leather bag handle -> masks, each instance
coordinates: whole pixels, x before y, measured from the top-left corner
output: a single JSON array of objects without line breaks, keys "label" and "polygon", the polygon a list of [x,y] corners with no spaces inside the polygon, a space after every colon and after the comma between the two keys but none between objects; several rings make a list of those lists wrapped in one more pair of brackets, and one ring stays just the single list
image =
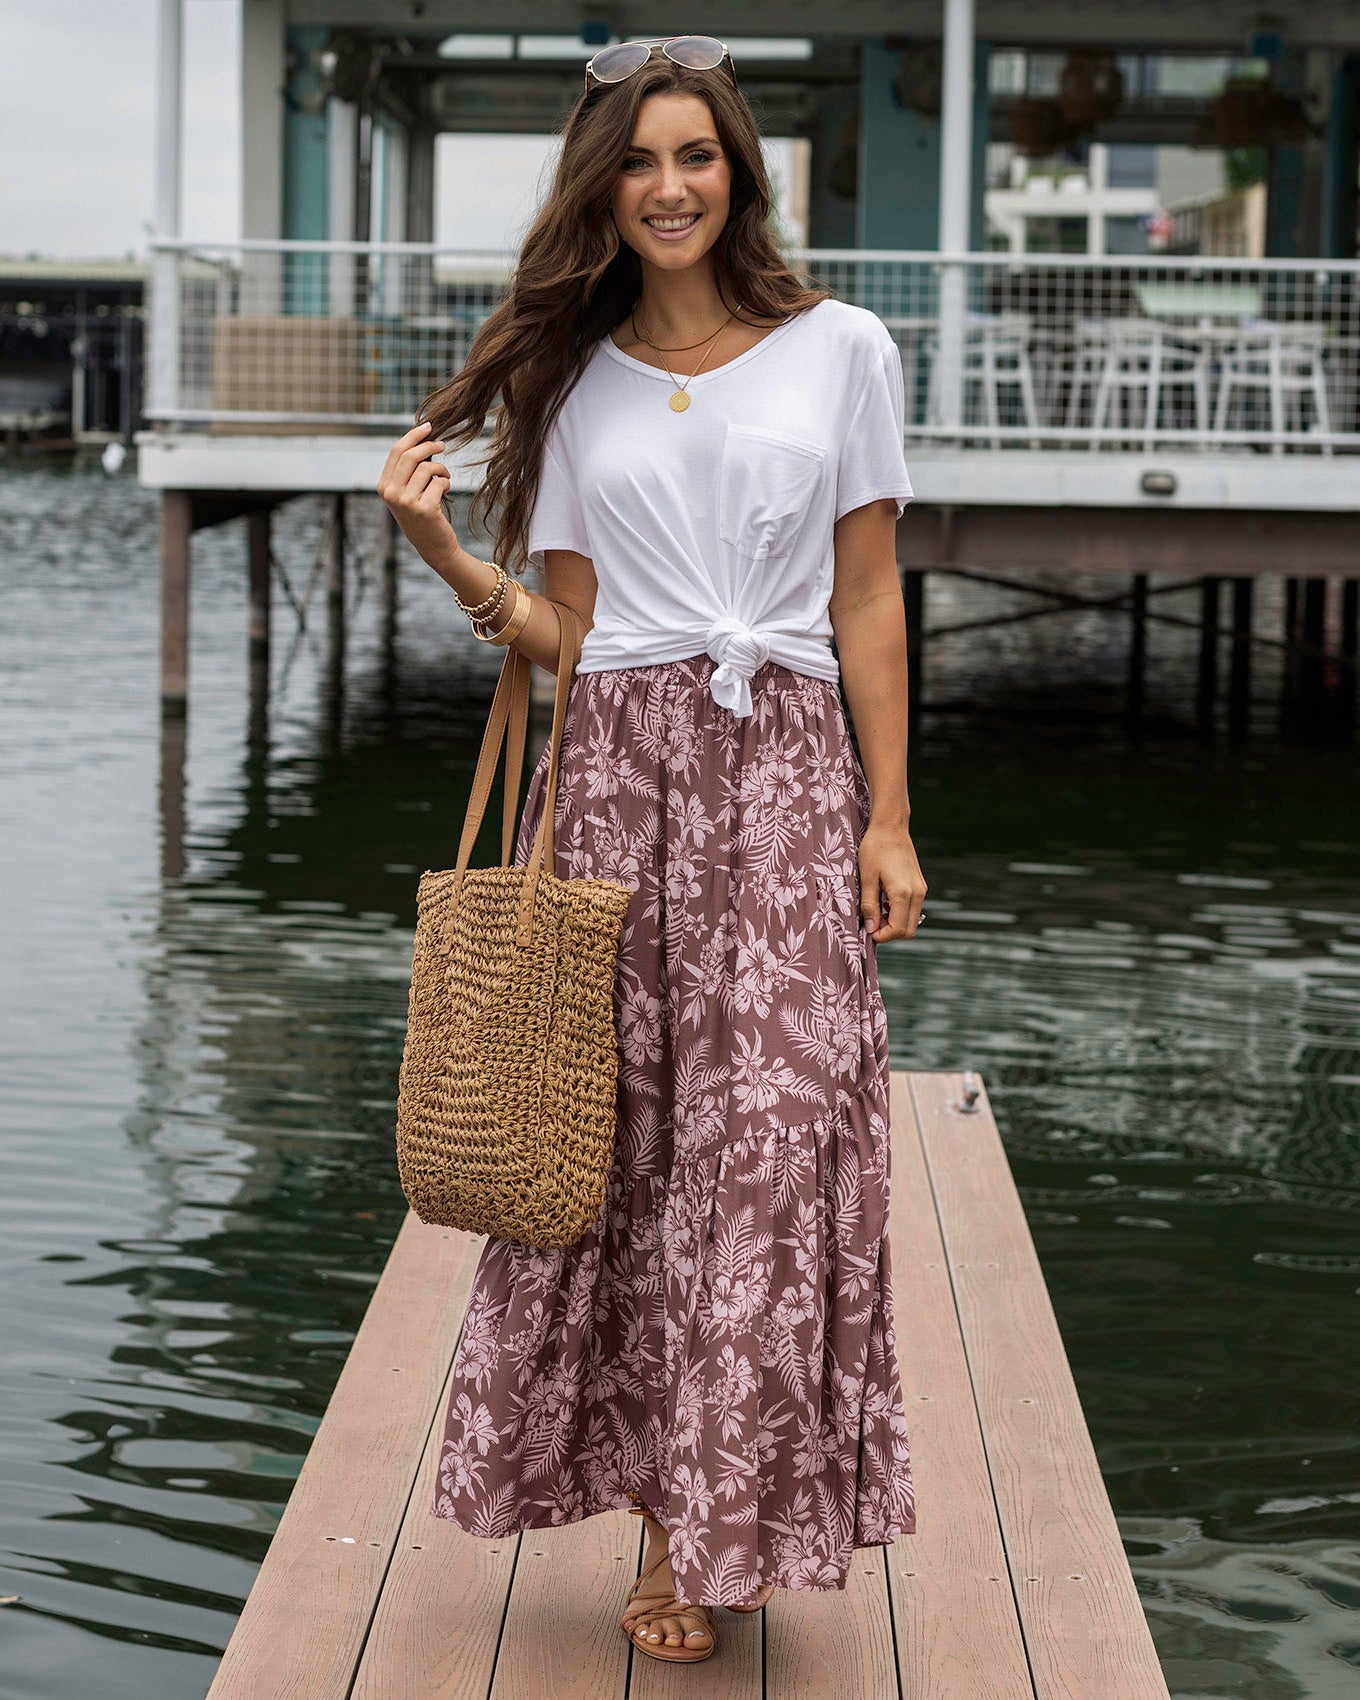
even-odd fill
[{"label": "leather bag handle", "polygon": [[[456,863],[453,890],[440,945],[441,954],[450,952],[464,876],[484,815],[503,741],[507,743],[501,865],[509,867],[518,815],[518,791],[525,754],[532,661],[510,644],[493,699],[476,768]],[[516,934],[516,944],[530,944],[538,880],[543,867],[553,865],[553,823],[560,752],[567,697],[575,666],[576,632],[583,623],[579,614],[569,605],[546,598],[557,611],[559,620],[559,653],[547,782],[543,810],[529,859]]]}]

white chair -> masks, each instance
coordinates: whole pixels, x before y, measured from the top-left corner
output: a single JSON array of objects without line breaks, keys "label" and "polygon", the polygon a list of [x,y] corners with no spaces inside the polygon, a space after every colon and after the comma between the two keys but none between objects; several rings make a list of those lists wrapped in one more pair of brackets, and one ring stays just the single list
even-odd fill
[{"label": "white chair", "polygon": [[[1037,428],[1040,422],[1029,350],[1031,323],[1027,314],[992,315],[970,312],[966,321],[962,376],[964,385],[965,422],[969,422],[969,386],[978,386],[984,423],[994,427],[1001,424],[1001,389],[1017,390],[1025,424]],[[940,423],[940,378],[938,331],[930,337],[929,349],[931,364],[926,413],[931,422]],[[991,438],[993,449],[1002,446],[999,437]],[[1038,437],[1031,439],[1031,447],[1039,447]]]},{"label": "white chair", "polygon": [[1084,393],[1089,389],[1093,395],[1104,363],[1106,348],[1106,320],[1083,318],[1076,321],[1071,341],[1067,350],[1059,376],[1067,380],[1068,390],[1064,422],[1068,428],[1077,428],[1082,422]]},{"label": "white chair", "polygon": [[[1172,412],[1170,399],[1176,390],[1189,388],[1193,396],[1195,428],[1204,432],[1208,426],[1208,350],[1183,340],[1158,321],[1136,317],[1103,320],[1104,348],[1097,382],[1091,422],[1095,431],[1105,427],[1117,398],[1122,406],[1126,399],[1139,402],[1141,418],[1130,433],[1143,435],[1145,449],[1152,450],[1160,417]],[[1089,446],[1093,451],[1102,445],[1094,438]]]},{"label": "white chair", "polygon": [[[1278,438],[1292,427],[1303,432],[1305,402],[1311,398],[1317,431],[1331,431],[1323,359],[1325,327],[1312,324],[1281,324],[1258,320],[1243,328],[1242,335],[1225,344],[1220,353],[1220,376],[1214,418],[1214,431],[1225,431],[1238,392],[1264,391],[1268,397],[1273,454],[1283,454],[1285,445]],[[1332,454],[1332,444],[1324,442],[1320,446],[1324,454]]]}]

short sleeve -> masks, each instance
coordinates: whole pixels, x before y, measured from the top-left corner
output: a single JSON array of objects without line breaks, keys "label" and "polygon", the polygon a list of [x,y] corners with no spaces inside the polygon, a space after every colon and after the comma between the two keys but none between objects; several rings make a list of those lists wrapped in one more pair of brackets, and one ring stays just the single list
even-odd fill
[{"label": "short sleeve", "polygon": [[901,355],[888,330],[878,321],[881,337],[873,353],[871,367],[844,433],[837,472],[835,519],[876,498],[896,497],[898,518],[913,495],[904,455],[905,397]]},{"label": "short sleeve", "polygon": [[527,552],[529,564],[542,572],[544,568],[543,550],[551,548],[569,549],[588,557],[591,552],[583,510],[576,485],[563,462],[564,450],[555,424],[545,440],[535,505],[529,522]]}]

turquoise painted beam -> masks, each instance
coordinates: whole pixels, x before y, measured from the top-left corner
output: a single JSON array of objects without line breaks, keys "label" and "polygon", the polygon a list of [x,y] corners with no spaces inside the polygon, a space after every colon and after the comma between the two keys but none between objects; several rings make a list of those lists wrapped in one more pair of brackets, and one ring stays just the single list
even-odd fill
[{"label": "turquoise painted beam", "polygon": [[[858,193],[855,227],[856,246],[878,248],[933,249],[939,241],[940,118],[909,111],[898,103],[894,85],[901,54],[914,49],[886,46],[880,37],[864,41],[861,58]],[[986,142],[989,126],[988,64],[989,43],[975,43],[972,181],[970,247],[977,251],[986,248],[984,198],[986,182]],[[936,45],[922,42],[921,49]]]},{"label": "turquoise painted beam", "polygon": [[[306,112],[302,98],[320,92],[320,77],[312,63],[312,52],[323,45],[329,32],[324,26],[288,26],[286,33],[289,68],[285,85],[282,238],[320,241],[328,238],[329,158],[326,112]],[[326,256],[296,254],[285,256],[283,312],[311,315],[326,313],[329,299]]]}]

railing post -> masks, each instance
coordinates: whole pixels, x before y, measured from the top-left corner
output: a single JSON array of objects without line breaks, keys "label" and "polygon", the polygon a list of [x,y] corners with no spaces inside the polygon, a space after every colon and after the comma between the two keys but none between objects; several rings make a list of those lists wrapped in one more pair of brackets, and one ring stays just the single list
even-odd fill
[{"label": "railing post", "polygon": [[937,393],[938,425],[960,426],[963,419],[963,369],[966,303],[966,265],[961,259],[942,256],[940,267],[938,360],[940,364],[940,375]]}]

